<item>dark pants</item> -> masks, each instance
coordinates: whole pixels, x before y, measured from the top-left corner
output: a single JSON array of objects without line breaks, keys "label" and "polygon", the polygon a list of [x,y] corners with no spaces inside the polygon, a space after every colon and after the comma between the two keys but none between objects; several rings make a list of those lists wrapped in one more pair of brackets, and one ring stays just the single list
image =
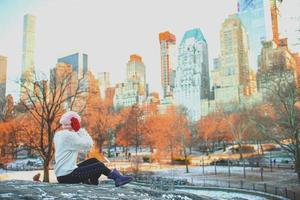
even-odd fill
[{"label": "dark pants", "polygon": [[95,158],[91,158],[82,162],[77,165],[78,167],[69,174],[64,176],[61,176],[57,177],[58,182],[61,183],[84,183],[89,184],[98,185],[98,180],[103,173],[106,177],[111,171],[111,170],[107,168],[104,164]]}]

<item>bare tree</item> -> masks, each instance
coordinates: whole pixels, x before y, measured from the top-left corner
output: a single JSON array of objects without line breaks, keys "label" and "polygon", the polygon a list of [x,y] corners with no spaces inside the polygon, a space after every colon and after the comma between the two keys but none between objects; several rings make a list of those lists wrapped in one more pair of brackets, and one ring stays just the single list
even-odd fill
[{"label": "bare tree", "polygon": [[230,111],[227,110],[223,108],[220,108],[218,112],[219,112],[227,124],[230,131],[232,135],[232,137],[234,141],[238,146],[238,151],[240,155],[240,159],[243,159],[243,156],[242,145],[246,138],[246,136],[252,124],[251,121],[249,117],[249,109],[244,106],[236,105],[234,109],[230,109]]},{"label": "bare tree", "polygon": [[253,115],[253,118],[259,131],[266,137],[279,145],[290,154],[295,163],[295,169],[298,176],[298,180],[300,180],[300,143],[299,139],[300,123],[300,106],[299,102],[300,98],[300,88],[296,85],[295,73],[294,69],[288,68],[283,65],[280,61],[278,65],[274,65],[271,70],[268,71],[263,74],[261,87],[267,97],[264,105],[259,107],[260,112],[257,112],[258,108],[256,110],[256,115]]},{"label": "bare tree", "polygon": [[[30,128],[24,126],[28,134],[33,134],[35,135],[33,139],[37,144],[32,146],[39,154],[44,162],[44,173],[43,182],[49,182],[49,166],[52,159],[54,151],[53,146],[53,141],[54,133],[60,128],[60,124],[58,122],[60,117],[67,108],[72,110],[74,103],[83,92],[82,87],[82,81],[75,78],[71,70],[67,69],[60,71],[60,73],[55,71],[50,77],[50,84],[47,80],[38,81],[35,75],[35,80],[31,79],[23,80],[21,82],[21,88],[27,98],[21,99],[20,103],[23,105],[26,111],[27,119],[34,121],[34,127],[30,126]],[[28,137],[27,144],[33,144],[32,137]]]}]

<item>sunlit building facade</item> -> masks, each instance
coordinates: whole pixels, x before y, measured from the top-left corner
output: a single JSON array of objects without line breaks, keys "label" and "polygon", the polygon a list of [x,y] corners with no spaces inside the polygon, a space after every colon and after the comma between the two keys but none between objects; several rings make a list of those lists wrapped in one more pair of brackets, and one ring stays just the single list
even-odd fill
[{"label": "sunlit building facade", "polygon": [[[77,88],[78,80],[76,72],[72,72],[72,67],[70,64],[62,63],[57,63],[55,67],[50,70],[50,80],[49,87],[50,93],[51,95],[55,93],[61,93],[62,90],[64,90],[63,95],[62,93],[63,98],[67,99],[67,97],[71,96],[75,93]],[[69,107],[72,99],[69,99],[66,101],[64,106],[67,108]]]},{"label": "sunlit building facade", "polygon": [[[223,23],[220,32],[221,51],[220,56],[215,62],[215,68],[211,71],[213,88],[212,95],[207,99],[201,101],[202,116],[205,116],[210,113],[216,111],[216,109],[221,109],[230,110],[242,104],[247,104],[252,103],[253,96],[256,92],[256,76],[255,71],[249,69],[248,50],[248,41],[246,32],[238,16],[235,14],[229,16]],[[256,96],[253,101],[256,101]]]},{"label": "sunlit building facade", "polygon": [[176,70],[175,85],[174,91],[175,101],[176,104],[186,107],[190,120],[195,121],[199,119],[201,115],[201,109],[200,105],[201,99],[208,99],[210,87],[209,78],[208,49],[207,43],[201,30],[199,29],[193,29],[186,32],[185,33],[183,38],[180,43],[178,57],[178,65]]},{"label": "sunlit building facade", "polygon": [[127,71],[126,69],[127,75],[127,81],[131,80],[131,81],[140,83],[139,84],[139,94],[144,95],[145,95],[147,91],[146,80],[146,73],[145,66],[142,60],[142,57],[136,54],[132,54],[131,56],[130,54],[130,59],[127,64]]},{"label": "sunlit building facade", "polygon": [[286,81],[295,82],[299,86],[299,81],[298,75],[299,77],[297,66],[297,61],[293,55],[288,48],[288,44],[287,39],[280,39],[278,48],[277,46],[273,41],[268,41],[264,42],[260,57],[259,68],[257,73],[257,77],[258,89],[262,94],[265,100],[269,95],[272,95],[272,85],[276,79],[277,80],[284,79],[281,81]]},{"label": "sunlit building facade", "polygon": [[108,87],[109,89],[110,85],[110,76],[109,72],[100,72],[102,73],[98,73],[99,86],[100,90],[100,95],[102,99],[105,99],[106,97],[106,91]]},{"label": "sunlit building facade", "polygon": [[213,83],[215,87],[215,100],[221,103],[235,102],[239,102],[240,98],[240,95],[249,95],[254,92],[249,90],[249,82],[250,84],[248,53],[248,44],[247,35],[243,26],[240,20],[237,15],[231,15],[223,22],[220,34],[221,47],[220,62],[220,67],[212,72],[214,78]]},{"label": "sunlit building facade", "polygon": [[5,100],[6,96],[6,87],[7,71],[7,57],[3,56],[0,55],[0,108],[2,107],[1,105],[4,105]]},{"label": "sunlit building facade", "polygon": [[160,49],[161,63],[161,83],[163,92],[163,96],[164,98],[168,96],[173,96],[174,82],[175,78],[176,62],[177,59],[176,54],[176,39],[175,35],[167,31],[159,34]]},{"label": "sunlit building facade", "polygon": [[118,109],[118,108],[127,107],[136,104],[140,104],[144,102],[145,101],[148,94],[148,87],[146,83],[146,75],[145,66],[142,60],[142,57],[136,54],[132,54],[131,56],[130,54],[130,59],[127,64],[126,72],[127,74],[125,82],[117,84],[115,88],[115,93],[113,103],[114,101],[114,107]]}]

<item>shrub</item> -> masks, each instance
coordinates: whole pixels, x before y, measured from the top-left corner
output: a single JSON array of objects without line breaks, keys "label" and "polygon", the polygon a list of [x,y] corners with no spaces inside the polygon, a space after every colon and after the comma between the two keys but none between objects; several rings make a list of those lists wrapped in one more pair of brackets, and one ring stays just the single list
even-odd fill
[{"label": "shrub", "polygon": [[271,144],[264,144],[263,147],[264,151],[275,151],[279,149],[275,146],[277,145]]},{"label": "shrub", "polygon": [[250,153],[254,152],[254,148],[253,146],[245,145],[240,146],[242,147],[237,146],[232,148],[231,150],[235,153]]},{"label": "shrub", "polygon": [[144,163],[145,162],[150,163],[150,156],[143,156],[142,158]]},{"label": "shrub", "polygon": [[[174,164],[185,165],[185,158],[183,157],[177,157],[173,159],[173,162]],[[190,164],[191,164],[191,158],[189,157],[187,157],[187,163]]]},{"label": "shrub", "polygon": [[[216,165],[228,165],[228,160],[226,159],[221,159],[216,161]],[[232,161],[230,160],[229,159],[229,163],[232,164]]]},{"label": "shrub", "polygon": [[289,163],[289,160],[281,160],[281,163]]}]

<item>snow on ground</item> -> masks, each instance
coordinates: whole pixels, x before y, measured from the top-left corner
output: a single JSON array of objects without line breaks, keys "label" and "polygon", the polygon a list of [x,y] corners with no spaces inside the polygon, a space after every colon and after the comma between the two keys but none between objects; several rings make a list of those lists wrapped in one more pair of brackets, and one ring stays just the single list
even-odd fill
[{"label": "snow on ground", "polygon": [[7,164],[7,169],[13,169],[17,170],[21,169],[25,170],[40,169],[43,167],[43,161],[41,159],[37,158],[28,158],[24,159],[18,159],[14,161]]},{"label": "snow on ground", "polygon": [[[43,170],[34,170],[32,171],[8,171],[0,174],[0,181],[7,180],[28,180],[32,181],[33,180],[33,176],[37,174],[37,173],[41,173],[41,179],[40,177],[41,181],[43,177]],[[53,183],[57,182],[55,175],[53,170],[50,170],[49,173],[50,178],[50,182],[54,182]]]},{"label": "snow on ground", "polygon": [[[32,171],[8,171],[0,174],[0,181],[9,180],[27,180],[31,181],[33,180],[33,176],[37,174],[37,173],[41,173],[40,181],[41,180],[42,182],[43,176],[43,170],[34,170]],[[50,182],[53,183],[57,183],[57,180],[55,175],[54,170],[49,170]],[[101,175],[100,180],[104,180],[108,179],[104,176],[102,176]]]},{"label": "snow on ground", "polygon": [[2,173],[3,174],[8,173],[13,171],[7,170],[0,168],[0,177]]},{"label": "snow on ground", "polygon": [[202,190],[184,189],[176,189],[176,191],[186,192],[191,193],[198,195],[204,196],[212,198],[215,198],[219,200],[229,200],[233,199],[246,200],[267,200],[267,198],[256,196],[248,194],[237,193],[231,192],[220,191]]}]

